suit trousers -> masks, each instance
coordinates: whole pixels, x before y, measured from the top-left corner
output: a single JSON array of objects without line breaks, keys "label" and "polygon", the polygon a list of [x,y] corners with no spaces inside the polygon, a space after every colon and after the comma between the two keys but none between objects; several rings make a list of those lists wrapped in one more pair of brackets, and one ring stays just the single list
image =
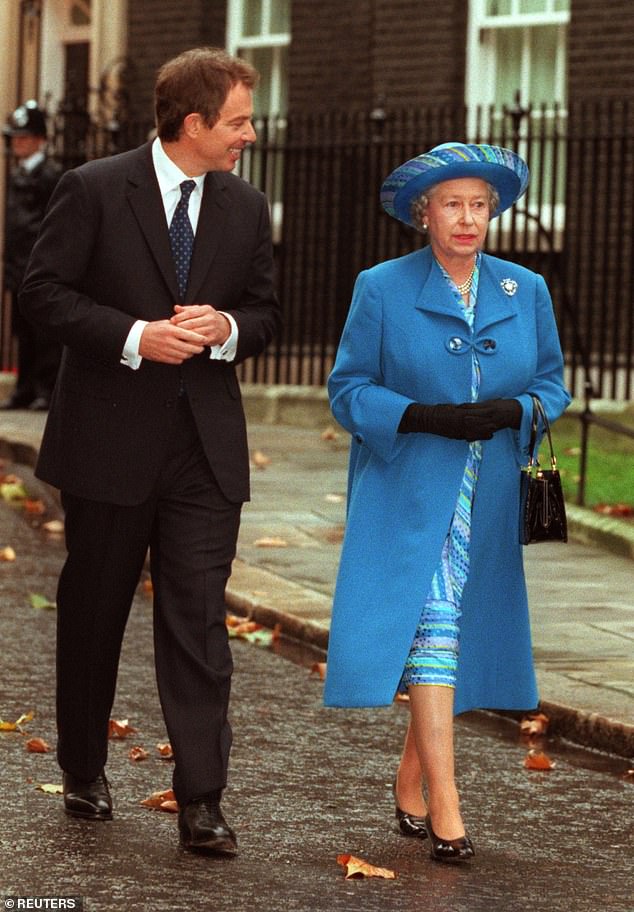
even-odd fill
[{"label": "suit trousers", "polygon": [[157,681],[163,713],[175,760],[174,791],[181,806],[201,794],[218,793],[226,784],[231,731],[227,716],[233,663],[226,630],[224,593],[236,549],[241,505],[227,501],[217,485],[203,451],[186,395],[177,399],[173,430],[162,470],[149,499],[139,505],[125,506],[91,501],[61,492],[66,515],[67,558],[58,584],[57,679],[58,760],[62,769],[86,781],[99,775],[107,760],[108,724],[114,698],[121,645],[130,608],[149,547],[154,599],[154,646]]}]

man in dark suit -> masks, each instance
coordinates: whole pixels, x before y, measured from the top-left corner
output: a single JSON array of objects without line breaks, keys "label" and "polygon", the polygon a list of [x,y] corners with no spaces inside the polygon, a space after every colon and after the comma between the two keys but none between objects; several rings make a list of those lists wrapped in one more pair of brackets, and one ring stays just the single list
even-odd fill
[{"label": "man in dark suit", "polygon": [[258,76],[251,66],[216,49],[201,48],[183,53],[160,68],[155,89],[157,139],[137,150],[86,164],[65,174],[53,197],[31,259],[20,300],[24,315],[66,346],[36,469],[39,477],[61,489],[66,516],[67,557],[58,587],[58,760],[64,772],[64,803],[69,814],[100,820],[112,817],[112,804],[105,773],[109,716],[113,700],[121,642],[130,606],[149,544],[154,595],[155,656],[160,699],[175,759],[174,788],[179,807],[180,841],[188,849],[234,854],[237,842],[220,809],[232,736],[227,714],[232,664],[225,623],[224,592],[236,546],[241,505],[249,496],[249,469],[245,422],[234,364],[262,351],[277,329],[279,313],[273,287],[269,211],[263,195],[230,172],[255,135],[252,124],[252,91]]},{"label": "man in dark suit", "polygon": [[61,166],[47,155],[47,130],[45,113],[34,100],[28,100],[13,111],[3,131],[10,144],[11,156],[15,161],[8,178],[5,220],[5,238],[3,254],[3,283],[11,308],[11,326],[17,341],[17,373],[15,389],[9,398],[0,404],[1,409],[28,409],[42,412],[48,408],[61,354],[61,346],[42,338],[42,332],[18,313],[17,294],[50,197],[61,175]]}]

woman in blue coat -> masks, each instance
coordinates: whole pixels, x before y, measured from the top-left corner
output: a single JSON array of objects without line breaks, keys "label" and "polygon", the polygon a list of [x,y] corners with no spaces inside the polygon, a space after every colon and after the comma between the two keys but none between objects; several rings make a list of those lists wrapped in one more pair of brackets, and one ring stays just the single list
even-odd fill
[{"label": "woman in blue coat", "polygon": [[563,360],[549,294],[542,276],[482,252],[489,221],[514,204],[527,188],[528,168],[516,153],[495,146],[447,143],[400,165],[384,182],[380,198],[387,213],[429,235],[428,247],[360,273],[329,385],[333,414],[352,435],[347,521],[332,615],[325,696],[326,705],[345,707],[388,705],[398,691],[409,693],[410,722],[395,783],[396,815],[403,834],[428,838],[433,859],[464,862],[475,854],[465,830],[454,776],[453,715],[475,708],[532,709],[538,702],[532,659],[527,599],[518,527],[520,466],[527,463],[533,395],[540,397],[550,422],[556,419],[571,400],[562,382]]}]

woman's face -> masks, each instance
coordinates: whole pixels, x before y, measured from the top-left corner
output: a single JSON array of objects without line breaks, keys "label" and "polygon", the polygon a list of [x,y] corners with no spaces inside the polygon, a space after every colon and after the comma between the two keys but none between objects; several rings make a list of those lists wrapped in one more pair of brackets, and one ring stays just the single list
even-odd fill
[{"label": "woman's face", "polygon": [[431,245],[434,252],[441,261],[448,262],[458,259],[471,259],[484,244],[490,216],[489,193],[485,181],[475,178],[461,178],[442,182],[427,192],[429,202],[422,219],[427,226]]}]

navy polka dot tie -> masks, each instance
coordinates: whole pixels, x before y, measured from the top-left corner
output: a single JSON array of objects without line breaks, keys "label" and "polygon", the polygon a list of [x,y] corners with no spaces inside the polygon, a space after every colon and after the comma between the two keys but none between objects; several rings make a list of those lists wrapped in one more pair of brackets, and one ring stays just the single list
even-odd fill
[{"label": "navy polka dot tie", "polygon": [[174,213],[169,229],[170,242],[175,266],[180,300],[184,300],[188,280],[190,263],[194,242],[194,234],[188,214],[189,199],[196,185],[195,180],[185,180],[180,184],[181,196]]}]

